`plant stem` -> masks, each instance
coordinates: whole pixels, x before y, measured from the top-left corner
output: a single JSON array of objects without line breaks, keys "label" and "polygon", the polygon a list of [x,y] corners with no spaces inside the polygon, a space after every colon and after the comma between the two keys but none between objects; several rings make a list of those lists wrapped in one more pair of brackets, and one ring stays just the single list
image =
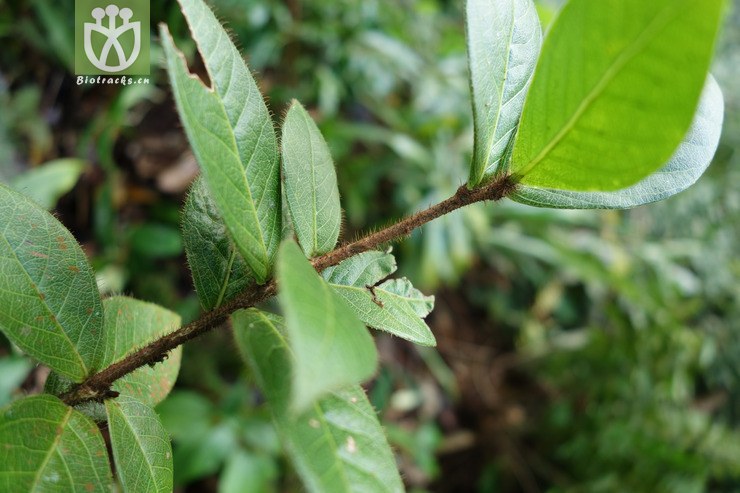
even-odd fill
[{"label": "plant stem", "polygon": [[[240,309],[253,307],[277,294],[277,282],[273,279],[263,285],[252,285],[234,299],[211,311],[205,313],[198,319],[132,353],[122,360],[111,365],[92,375],[59,397],[67,404],[73,406],[89,401],[100,401],[119,395],[110,389],[115,381],[143,366],[155,364],[164,360],[169,352],[184,343],[222,325],[232,313]],[[508,177],[502,177],[484,186],[471,190],[462,185],[452,197],[406,218],[386,228],[344,245],[324,255],[313,259],[312,264],[318,272],[360,253],[375,249],[379,246],[407,236],[415,229],[433,220],[470,204],[488,200],[497,201],[512,192],[516,185]]]}]

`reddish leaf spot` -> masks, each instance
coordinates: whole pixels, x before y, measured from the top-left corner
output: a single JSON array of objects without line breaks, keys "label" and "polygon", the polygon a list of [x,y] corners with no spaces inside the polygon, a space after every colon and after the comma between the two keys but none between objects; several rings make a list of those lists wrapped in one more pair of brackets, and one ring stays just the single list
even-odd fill
[{"label": "reddish leaf spot", "polygon": [[86,491],[90,492],[94,491],[94,485],[91,483],[86,483],[85,486],[84,485]]},{"label": "reddish leaf spot", "polygon": [[65,251],[67,250],[67,245],[65,241],[64,237],[60,236],[59,235],[56,239],[58,246],[60,250]]},{"label": "reddish leaf spot", "polygon": [[30,252],[31,256],[44,259],[48,259],[50,257],[47,255],[36,251],[32,251]]},{"label": "reddish leaf spot", "polygon": [[80,269],[76,266],[72,265],[67,268],[72,272],[77,273],[81,272],[80,271]]}]

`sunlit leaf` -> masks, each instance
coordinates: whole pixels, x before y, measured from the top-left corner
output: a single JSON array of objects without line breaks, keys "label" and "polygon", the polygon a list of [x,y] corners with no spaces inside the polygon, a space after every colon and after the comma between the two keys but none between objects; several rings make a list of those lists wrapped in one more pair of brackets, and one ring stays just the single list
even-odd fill
[{"label": "sunlit leaf", "polygon": [[509,197],[514,200],[525,204],[542,207],[582,209],[594,209],[603,208],[616,209],[629,208],[664,199],[681,192],[696,182],[710,164],[718,145],[722,127],[724,108],[722,93],[714,78],[710,76],[689,132],[672,157],[662,168],[635,184],[624,189],[610,192],[581,192],[520,186]]},{"label": "sunlit leaf", "polygon": [[711,61],[723,4],[723,0],[570,0],[553,23],[545,40],[525,104],[513,152],[511,168],[515,180],[526,186],[575,191],[613,191],[632,185],[668,162],[688,130],[697,107]]}]

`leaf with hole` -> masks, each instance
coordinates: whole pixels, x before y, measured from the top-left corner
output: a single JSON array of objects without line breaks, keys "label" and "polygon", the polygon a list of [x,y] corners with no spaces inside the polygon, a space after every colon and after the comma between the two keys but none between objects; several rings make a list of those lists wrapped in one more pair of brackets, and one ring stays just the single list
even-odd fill
[{"label": "leaf with hole", "polygon": [[181,120],[202,170],[210,192],[236,245],[258,282],[266,282],[281,238],[281,216],[277,141],[271,119],[257,86],[241,56],[214,15],[201,0],[182,0],[181,5],[213,84],[213,89],[205,87],[200,80],[190,74],[181,53],[177,51],[166,26],[162,26],[161,33],[170,79]]},{"label": "leaf with hole", "polygon": [[670,160],[662,168],[635,184],[624,189],[610,192],[581,192],[531,187],[520,185],[509,197],[514,200],[525,204],[540,207],[582,209],[621,209],[634,207],[667,198],[681,192],[696,182],[705,171],[711,162],[718,145],[721,133],[724,110],[724,103],[721,90],[711,75],[707,82],[698,109],[688,133]]},{"label": "leaf with hole", "polygon": [[0,328],[7,337],[27,353],[56,371],[77,382],[100,367],[104,351],[103,324],[103,311],[93,272],[84,253],[70,232],[51,215],[23,195],[0,184],[0,217],[11,218],[0,229]]},{"label": "leaf with hole", "polygon": [[279,300],[285,313],[290,346],[295,356],[292,375],[293,385],[292,405],[295,412],[306,410],[317,398],[331,391],[362,382],[374,374],[377,363],[377,352],[372,338],[351,307],[317,274],[296,243],[286,240],[281,247],[277,265],[277,279],[280,287]]},{"label": "leaf with hole", "polygon": [[473,188],[487,179],[506,173],[506,158],[518,124],[528,87],[537,62],[542,42],[542,34],[538,15],[532,0],[467,0],[466,31],[475,129],[474,152],[468,184]]},{"label": "leaf with hole", "polygon": [[254,309],[238,311],[232,316],[237,344],[251,368],[266,397],[274,416],[276,425],[287,452],[308,491],[315,493],[347,493],[362,492],[387,493],[404,491],[392,453],[376,415],[360,385],[352,385],[325,395],[297,417],[291,413],[291,380],[285,376],[291,373],[295,360],[286,339],[286,328],[283,318]]},{"label": "leaf with hole", "polygon": [[299,243],[307,257],[314,257],[331,251],[336,245],[340,232],[342,216],[336,173],[329,149],[320,131],[311,117],[299,102],[293,100],[283,123],[282,142],[283,170],[285,193],[294,229]]},{"label": "leaf with hole", "polygon": [[111,491],[112,480],[105,443],[97,426],[92,420],[64,404],[55,397],[45,394],[21,399],[0,410],[0,490],[6,493],[47,492],[105,493]]},{"label": "leaf with hole", "polygon": [[173,491],[173,478],[172,451],[169,437],[154,410],[133,398],[122,395],[117,398],[105,401],[112,450],[117,473],[125,493],[152,492],[169,493]]},{"label": "leaf with hole", "polygon": [[525,186],[572,191],[614,191],[630,186],[649,175],[669,161],[689,129],[707,76],[724,2],[719,0],[616,0],[572,0],[564,6],[545,39],[539,61],[528,93],[513,150],[511,170],[515,180]]}]

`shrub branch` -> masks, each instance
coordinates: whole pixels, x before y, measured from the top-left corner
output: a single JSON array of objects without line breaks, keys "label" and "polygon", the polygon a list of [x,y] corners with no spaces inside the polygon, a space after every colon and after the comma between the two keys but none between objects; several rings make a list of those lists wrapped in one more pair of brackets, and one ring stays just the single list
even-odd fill
[{"label": "shrub branch", "polygon": [[[221,326],[233,312],[258,305],[277,294],[277,282],[273,279],[263,285],[252,285],[234,299],[211,311],[204,313],[201,317],[177,330],[158,339],[132,353],[125,358],[95,373],[60,396],[66,404],[73,406],[89,401],[101,401],[119,395],[110,388],[115,381],[143,366],[152,365],[165,360],[169,352],[188,341]],[[511,193],[515,187],[514,183],[507,175],[473,190],[462,185],[452,197],[406,218],[388,227],[341,246],[330,252],[312,260],[312,264],[318,273],[355,255],[378,248],[379,246],[408,236],[412,231],[433,220],[470,204],[489,200],[497,201]]]}]

